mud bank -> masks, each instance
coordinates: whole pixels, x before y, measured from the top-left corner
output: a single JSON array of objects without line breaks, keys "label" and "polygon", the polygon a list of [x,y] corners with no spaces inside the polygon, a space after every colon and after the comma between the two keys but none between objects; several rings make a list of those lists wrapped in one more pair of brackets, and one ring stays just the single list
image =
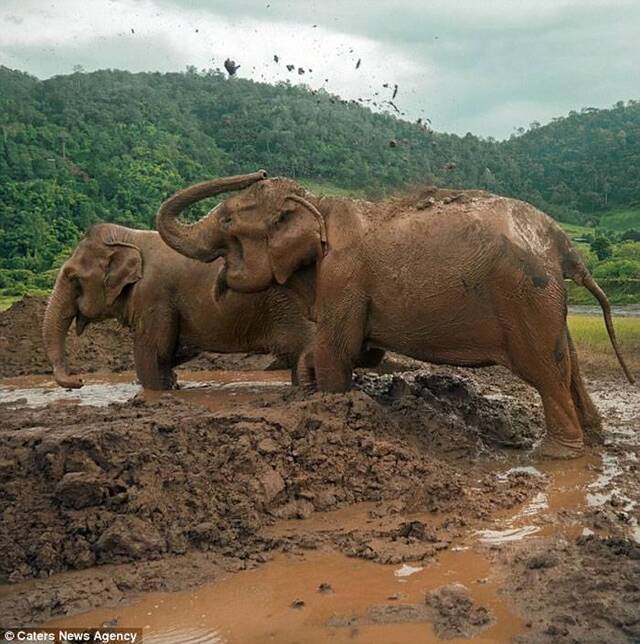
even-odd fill
[{"label": "mud bank", "polygon": [[[207,397],[191,400],[188,391],[169,394],[102,407],[51,404],[43,409],[21,406],[20,400],[0,407],[0,500],[3,519],[0,529],[0,575],[3,582],[16,583],[98,565],[167,560],[153,582],[153,566],[145,565],[140,573],[127,569],[124,590],[163,587],[162,575],[182,558],[204,554],[238,568],[253,565],[275,550],[310,547],[294,537],[264,535],[261,530],[278,519],[300,518],[362,501],[394,501],[380,511],[383,516],[403,510],[449,517],[441,529],[436,520],[415,548],[413,534],[397,535],[395,548],[376,550],[371,543],[394,535],[357,534],[336,543],[344,552],[382,561],[428,558],[447,545],[447,535],[498,510],[522,503],[539,485],[529,477],[515,477],[504,486],[486,468],[491,446],[507,444],[529,446],[540,432],[539,417],[515,402],[491,401],[479,395],[472,383],[457,376],[425,373],[402,376],[366,376],[351,395],[306,395],[283,384],[254,394],[236,404],[229,388],[226,409],[213,412],[205,408]],[[37,621],[68,610],[56,589],[56,601],[29,601],[31,589],[16,590],[0,600],[0,613]]]},{"label": "mud bank", "polygon": [[[446,638],[484,642],[637,642],[640,636],[640,545],[636,539],[638,439],[633,431],[640,418],[640,396],[632,388],[604,382],[594,393],[607,419],[607,446],[572,462],[533,462],[518,458],[515,450],[499,461],[457,458],[453,462],[435,448],[440,465],[457,469],[466,493],[437,495],[437,506],[415,506],[411,493],[385,500],[345,505],[339,509],[312,513],[306,519],[268,520],[256,535],[272,547],[242,562],[208,551],[208,566],[196,567],[193,554],[182,557],[202,582],[204,569],[218,580],[178,594],[146,593],[130,604],[124,573],[132,564],[100,568],[104,605],[115,606],[53,621],[52,625],[79,626],[108,624],[144,628],[145,641],[177,644],[181,642],[326,642],[434,642]],[[138,563],[155,588],[163,588],[147,566],[166,564],[166,560]],[[486,503],[485,489],[502,502],[478,512],[475,497]],[[69,590],[58,581],[70,576],[57,576],[61,597]],[[72,575],[95,577],[91,570]]]},{"label": "mud bank", "polygon": [[[41,328],[47,301],[44,297],[28,296],[14,304],[8,310],[0,312],[0,378],[50,373],[51,367],[45,356],[41,333]],[[130,332],[113,319],[89,325],[80,338],[70,329],[67,340],[67,353],[69,365],[72,371],[90,373],[99,371],[120,372],[134,369],[133,353]],[[205,353],[186,364],[190,370],[214,370],[219,369],[256,370],[280,365],[273,356],[242,354],[226,354]]]}]

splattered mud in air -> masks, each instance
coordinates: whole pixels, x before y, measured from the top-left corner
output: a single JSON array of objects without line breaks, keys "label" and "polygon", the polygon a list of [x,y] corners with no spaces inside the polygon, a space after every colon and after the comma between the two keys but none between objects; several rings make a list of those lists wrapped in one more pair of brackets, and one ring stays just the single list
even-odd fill
[{"label": "splattered mud in air", "polygon": [[[538,461],[530,454],[544,427],[535,393],[502,369],[469,370],[434,367],[390,356],[377,372],[358,373],[356,390],[346,395],[308,395],[290,386],[288,371],[180,370],[180,392],[141,392],[130,372],[88,375],[86,388],[68,393],[54,386],[49,376],[8,374],[0,388],[0,626],[47,624],[97,626],[104,624],[144,628],[145,642],[407,642],[439,640],[489,642],[634,642],[640,640],[640,506],[640,395],[637,389],[601,373],[587,382],[606,421],[606,445],[572,462]],[[235,367],[246,368],[251,362],[242,357]]]}]

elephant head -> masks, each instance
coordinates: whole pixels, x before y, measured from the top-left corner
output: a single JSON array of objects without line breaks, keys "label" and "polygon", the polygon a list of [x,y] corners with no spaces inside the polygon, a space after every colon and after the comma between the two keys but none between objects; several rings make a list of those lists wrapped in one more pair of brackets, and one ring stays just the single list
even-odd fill
[{"label": "elephant head", "polygon": [[143,261],[140,249],[136,246],[128,229],[110,224],[100,224],[91,228],[70,257],[61,268],[46,310],[43,325],[43,336],[47,357],[52,365],[55,379],[60,386],[74,388],[82,387],[83,381],[78,377],[70,374],[67,367],[65,353],[65,338],[72,321],[76,320],[76,331],[79,336],[90,322],[119,316],[122,312],[126,288],[142,278]]},{"label": "elephant head", "polygon": [[[324,218],[305,189],[294,181],[282,178],[267,179],[263,170],[255,174],[210,181],[179,191],[162,204],[157,215],[157,228],[163,238],[172,248],[192,258],[209,261],[221,256],[225,256],[225,267],[221,274],[224,286],[240,292],[254,292],[267,289],[274,281],[283,285],[297,269],[322,257],[326,240]],[[175,218],[189,205],[212,194],[245,188],[216,207],[204,218],[192,225],[179,224]]]}]

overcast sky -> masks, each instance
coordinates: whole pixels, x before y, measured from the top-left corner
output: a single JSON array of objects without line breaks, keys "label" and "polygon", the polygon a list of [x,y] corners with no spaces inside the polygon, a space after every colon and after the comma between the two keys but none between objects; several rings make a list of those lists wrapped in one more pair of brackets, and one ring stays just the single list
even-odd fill
[{"label": "overcast sky", "polygon": [[[388,99],[395,83],[400,87],[395,102],[408,118],[429,117],[435,130],[503,137],[534,120],[544,122],[580,107],[608,107],[620,99],[640,98],[640,0],[324,0],[320,1],[244,0],[0,0],[0,64],[29,72],[41,78],[71,72],[77,64],[88,70],[115,68],[137,71],[182,71],[190,63],[198,68],[221,67],[228,56],[241,65],[238,76],[271,82],[288,79],[327,89],[348,98]],[[302,76],[286,71],[287,62],[308,71]]]}]

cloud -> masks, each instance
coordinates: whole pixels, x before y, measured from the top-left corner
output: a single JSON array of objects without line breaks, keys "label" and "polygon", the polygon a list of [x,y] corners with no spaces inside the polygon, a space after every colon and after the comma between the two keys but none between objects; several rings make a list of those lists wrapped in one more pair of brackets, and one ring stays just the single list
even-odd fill
[{"label": "cloud", "polygon": [[[5,0],[0,8],[0,55],[5,63],[43,77],[70,72],[76,63],[88,70],[107,67],[142,70],[177,71],[192,63],[199,68],[220,67],[227,56],[240,63],[239,76],[272,82],[286,79],[328,89],[347,98],[390,98],[390,92],[382,83],[399,84],[397,103],[410,119],[428,115],[437,130],[505,137],[516,127],[536,120],[543,121],[583,106],[608,106],[620,99],[638,97],[634,77],[640,63],[640,52],[635,45],[640,17],[640,4],[632,0],[450,0],[375,2],[360,0],[341,1],[225,0],[57,0],[52,4],[31,0]],[[307,69],[302,77],[286,71],[286,63]],[[280,65],[273,62],[273,54],[280,56]],[[355,69],[356,60],[363,59],[359,70]]]}]

